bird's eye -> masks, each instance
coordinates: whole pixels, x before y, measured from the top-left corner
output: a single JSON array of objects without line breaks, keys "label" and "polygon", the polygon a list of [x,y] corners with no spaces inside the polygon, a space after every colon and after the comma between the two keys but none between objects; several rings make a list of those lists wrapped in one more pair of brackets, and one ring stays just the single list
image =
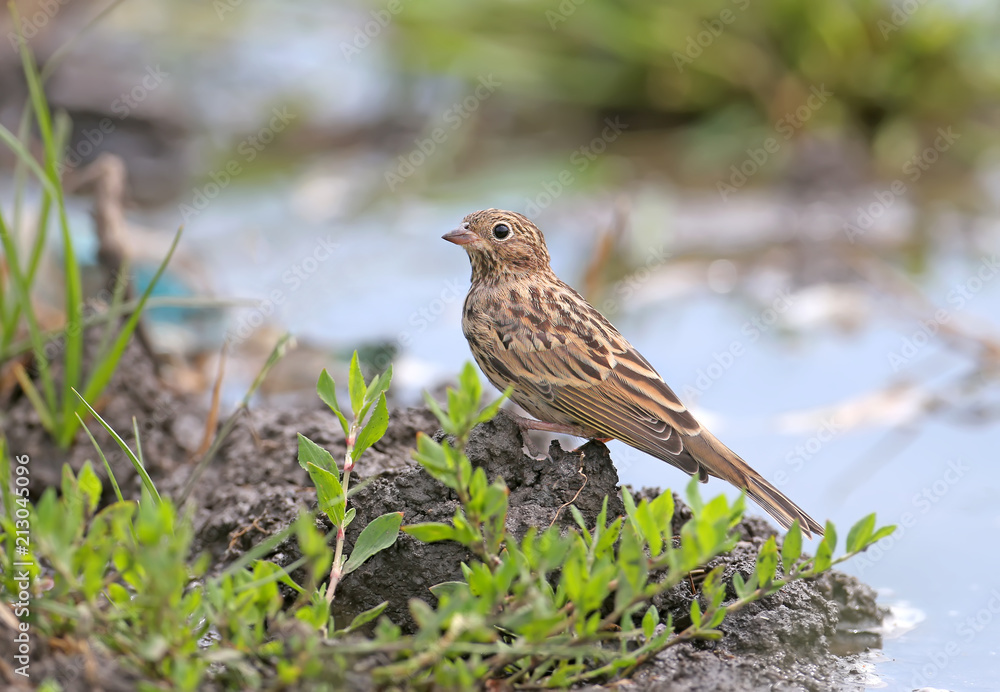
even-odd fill
[{"label": "bird's eye", "polygon": [[499,241],[503,241],[510,237],[511,233],[511,230],[508,225],[501,223],[493,227],[492,234],[493,238]]}]

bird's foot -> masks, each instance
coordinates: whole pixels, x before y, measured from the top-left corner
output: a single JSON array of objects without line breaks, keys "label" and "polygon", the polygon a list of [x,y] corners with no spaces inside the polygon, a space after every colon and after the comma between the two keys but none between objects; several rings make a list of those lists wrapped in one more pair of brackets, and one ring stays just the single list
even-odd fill
[{"label": "bird's foot", "polygon": [[[524,443],[532,457],[539,458],[533,449],[528,435],[528,431],[534,430],[558,434],[563,434],[606,443],[614,438],[594,438],[587,431],[580,427],[567,424],[545,422],[521,416],[516,416],[516,422],[521,430]],[[578,452],[586,443],[571,451]]]}]

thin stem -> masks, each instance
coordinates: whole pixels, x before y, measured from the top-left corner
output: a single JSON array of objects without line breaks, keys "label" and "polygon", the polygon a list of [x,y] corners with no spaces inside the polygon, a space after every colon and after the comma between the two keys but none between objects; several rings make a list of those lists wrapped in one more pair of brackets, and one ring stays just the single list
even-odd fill
[{"label": "thin stem", "polygon": [[[332,604],[336,588],[343,574],[345,532],[343,524],[338,527],[335,554],[325,595],[328,606]],[[351,474],[354,464],[353,453],[360,426],[359,421],[353,420],[346,441],[346,447],[343,478],[341,483],[343,492],[345,511],[346,513],[347,494],[349,489]]]}]

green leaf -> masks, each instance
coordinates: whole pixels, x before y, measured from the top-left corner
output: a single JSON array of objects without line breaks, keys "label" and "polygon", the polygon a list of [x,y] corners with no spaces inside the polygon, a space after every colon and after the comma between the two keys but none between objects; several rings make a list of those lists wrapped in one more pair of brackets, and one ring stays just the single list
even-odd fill
[{"label": "green leaf", "polygon": [[298,434],[298,460],[303,469],[309,471],[309,463],[327,471],[332,472],[337,470],[336,462],[330,453],[303,435]]},{"label": "green leaf", "polygon": [[317,489],[319,507],[330,519],[335,526],[342,527],[344,522],[345,506],[346,500],[342,486],[337,475],[310,462],[307,465],[307,470]]},{"label": "green leaf", "polygon": [[455,434],[454,427],[448,414],[443,410],[438,402],[426,391],[424,391],[424,399],[429,408],[436,417],[441,425],[443,430],[449,434]]},{"label": "green leaf", "polygon": [[393,366],[390,364],[385,372],[376,378],[374,386],[371,390],[368,398],[371,400],[375,400],[379,395],[388,391],[393,377]]},{"label": "green leaf", "polygon": [[388,601],[384,601],[376,606],[357,615],[346,629],[341,632],[346,633],[350,633],[362,627],[366,624],[375,620],[385,611],[389,603]]},{"label": "green leaf", "polygon": [[122,586],[115,582],[113,582],[107,585],[107,594],[110,601],[116,606],[120,608],[126,607],[130,603],[131,599],[129,592]]},{"label": "green leaf", "polygon": [[425,543],[437,542],[447,540],[455,540],[455,530],[452,525],[438,522],[428,522],[419,524],[406,526],[402,527],[402,531]]},{"label": "green leaf", "polygon": [[497,399],[483,408],[476,419],[475,424],[479,424],[494,419],[503,403],[510,397],[513,392],[513,387],[508,387]]},{"label": "green leaf", "polygon": [[349,390],[352,408],[356,421],[360,416],[361,411],[364,405],[364,399],[366,391],[366,387],[359,363],[357,351],[355,351],[350,364],[349,375]]},{"label": "green leaf", "polygon": [[464,594],[471,594],[469,586],[466,582],[452,581],[447,581],[428,587],[432,594],[440,600],[444,597],[460,597]]},{"label": "green leaf", "polygon": [[419,432],[417,438],[417,449],[413,456],[431,476],[448,487],[457,490],[459,485],[457,474],[457,465],[455,459],[457,453],[452,450],[447,442],[440,444],[422,432]]},{"label": "green leaf", "polygon": [[619,550],[618,567],[628,583],[633,593],[641,593],[645,587],[648,575],[648,561],[638,534],[630,524],[626,524],[622,532]]},{"label": "green leaf", "polygon": [[352,459],[356,461],[362,453],[383,437],[388,428],[389,416],[385,394],[381,393],[379,397],[378,403],[373,414],[357,438],[352,454]]},{"label": "green leaf", "polygon": [[812,567],[810,570],[810,575],[817,575],[827,570],[831,566],[832,560],[832,554],[833,550],[830,544],[825,540],[820,543],[817,549],[814,558]]},{"label": "green leaf", "polygon": [[653,557],[659,556],[663,548],[663,544],[662,527],[658,525],[654,519],[648,502],[644,499],[638,507],[636,511],[636,518],[643,536],[646,542],[650,546],[650,551]]},{"label": "green leaf", "polygon": [[643,633],[646,639],[651,639],[654,635],[656,626],[658,625],[660,620],[658,611],[656,607],[651,605],[643,617],[642,624]]},{"label": "green leaf", "polygon": [[850,530],[847,537],[845,549],[847,553],[854,553],[864,549],[868,544],[869,540],[873,534],[876,521],[876,515],[872,513],[863,518],[854,524]]},{"label": "green leaf", "polygon": [[650,510],[656,523],[664,531],[668,531],[672,521],[674,513],[674,503],[672,491],[668,490],[661,494],[650,503]]},{"label": "green leaf", "polygon": [[365,404],[358,418],[359,421],[364,419],[373,403],[377,402],[382,394],[386,392],[391,382],[392,374],[391,365],[385,373],[374,377],[367,387],[364,399]]},{"label": "green leaf", "polygon": [[466,361],[459,376],[459,391],[462,395],[461,399],[460,410],[451,412],[454,418],[462,420],[468,420],[472,418],[482,396],[482,384],[476,368],[471,361]]},{"label": "green leaf", "polygon": [[774,580],[778,561],[778,555],[776,543],[774,536],[770,536],[760,549],[757,559],[756,575],[759,585],[766,586]]},{"label": "green leaf", "polygon": [[792,567],[801,557],[802,545],[802,536],[799,521],[795,520],[789,530],[784,539],[782,549],[782,567],[785,574],[787,575]]},{"label": "green leaf", "polygon": [[621,532],[621,527],[623,523],[624,519],[620,516],[602,533],[594,548],[595,555],[599,556],[611,550],[617,542]]},{"label": "green leaf", "polygon": [[95,511],[99,503],[103,489],[101,481],[95,472],[89,458],[81,469],[78,479],[78,486],[83,495],[86,500],[87,513],[91,514]]},{"label": "green leaf", "polygon": [[581,512],[574,504],[570,504],[569,509],[572,517],[581,530],[581,533],[588,545],[592,542],[592,537],[587,527],[586,522]]},{"label": "green leaf", "polygon": [[691,601],[690,614],[691,620],[695,628],[700,628],[702,623],[702,613],[697,599]]},{"label": "green leaf", "polygon": [[732,583],[738,599],[742,599],[749,593],[750,589],[748,589],[745,580],[739,572],[734,572],[732,579]]},{"label": "green leaf", "polygon": [[[623,485],[620,489],[623,503],[626,511],[626,516],[630,518],[634,516],[636,510],[636,506],[632,495],[628,488]],[[639,528],[636,523],[636,528]]]},{"label": "green leaf", "polygon": [[355,544],[353,551],[344,566],[344,574],[349,574],[358,568],[373,555],[393,545],[397,539],[403,516],[403,512],[395,512],[382,515],[371,522],[363,529]]},{"label": "green leaf", "polygon": [[686,495],[689,506],[695,516],[699,515],[703,507],[703,503],[699,491],[699,475],[694,475],[686,486]]},{"label": "green leaf", "polygon": [[344,415],[337,399],[335,382],[326,369],[323,369],[320,376],[317,386],[317,392],[322,401],[336,414],[341,424],[345,437],[349,434],[349,424],[347,419]]},{"label": "green leaf", "polygon": [[837,533],[835,527],[831,521],[826,521],[825,532],[823,542],[828,544],[832,555],[836,550],[838,539]]},{"label": "green leaf", "polygon": [[876,531],[869,540],[866,548],[884,538],[894,533],[896,529],[896,525],[891,525],[880,528]]}]

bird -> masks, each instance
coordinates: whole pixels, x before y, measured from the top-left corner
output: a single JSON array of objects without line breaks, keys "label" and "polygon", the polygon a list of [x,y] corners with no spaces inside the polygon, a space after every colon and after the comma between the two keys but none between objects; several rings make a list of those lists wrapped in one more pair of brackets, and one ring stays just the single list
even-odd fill
[{"label": "bird", "polygon": [[502,392],[511,389],[511,398],[535,419],[519,417],[521,429],[565,434],[605,442],[616,439],[666,462],[707,483],[709,476],[720,478],[742,490],[787,531],[796,519],[804,536],[823,535],[824,528],[700,424],[655,369],[597,309],[553,272],[544,236],[536,225],[518,212],[488,209],[468,214],[457,228],[443,235],[443,239],[462,247],[468,254],[472,270],[471,285],[463,305],[462,326],[474,358],[489,381]]}]

